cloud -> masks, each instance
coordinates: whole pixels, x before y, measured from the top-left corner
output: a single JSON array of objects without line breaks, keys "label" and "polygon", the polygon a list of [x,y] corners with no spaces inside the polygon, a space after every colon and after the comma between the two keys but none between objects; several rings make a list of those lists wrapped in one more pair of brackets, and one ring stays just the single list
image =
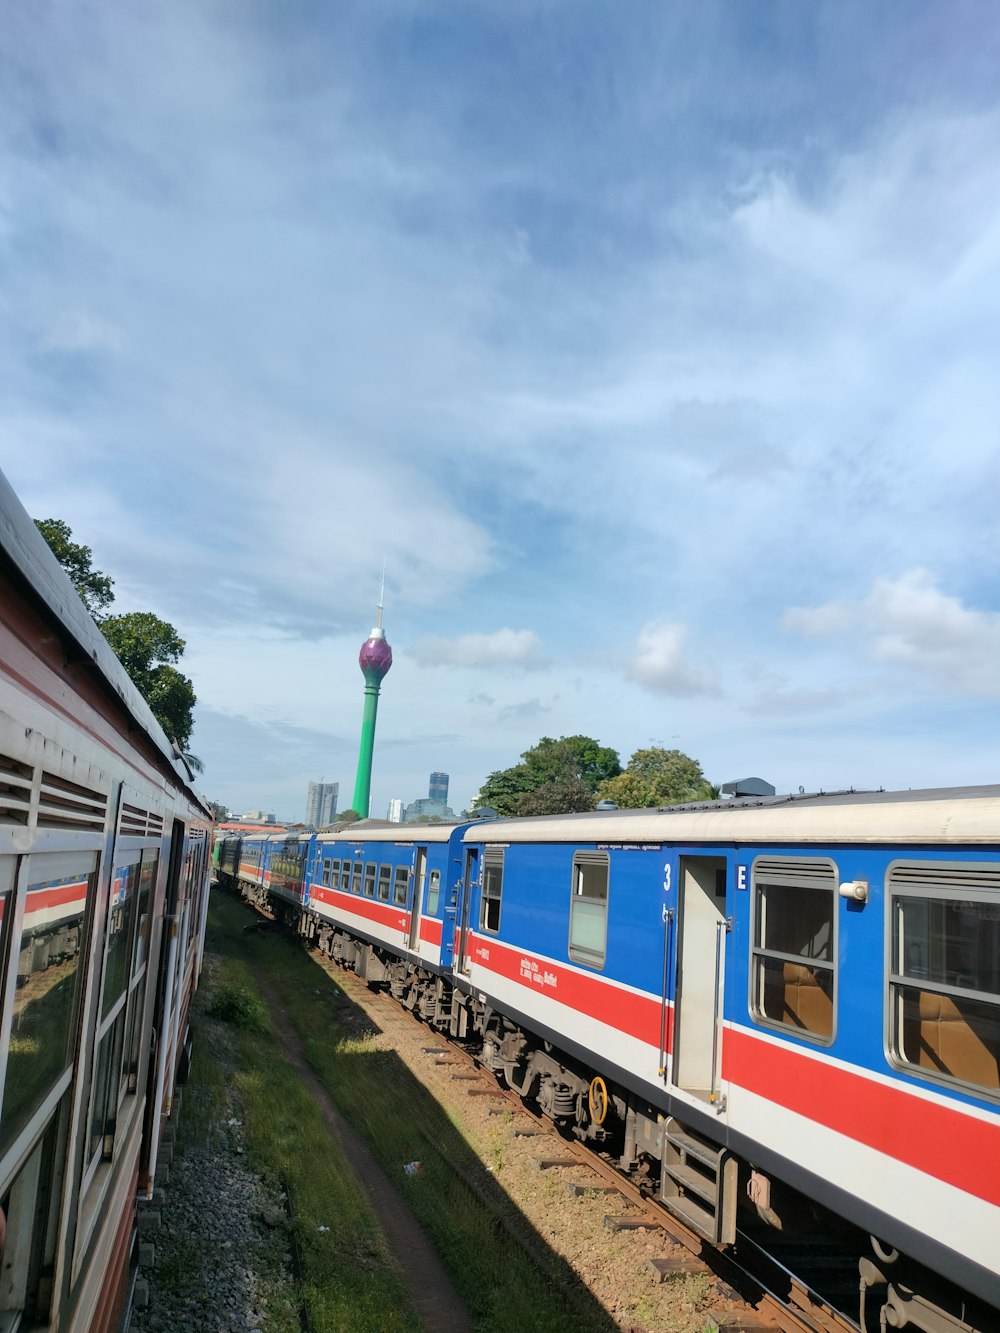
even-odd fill
[{"label": "cloud", "polygon": [[543,703],[541,699],[536,696],[517,703],[506,705],[498,710],[497,719],[500,724],[529,722],[544,716],[552,711],[552,705]]},{"label": "cloud", "polygon": [[714,672],[690,661],[685,654],[686,629],[681,625],[664,621],[651,621],[641,629],[636,641],[636,652],[628,670],[628,677],[652,693],[678,697],[719,693],[719,687]]},{"label": "cloud", "polygon": [[426,667],[448,666],[455,667],[506,667],[524,670],[543,670],[548,664],[538,635],[533,630],[505,628],[490,634],[466,634],[450,640],[436,635],[425,636],[410,646],[409,655],[420,665]]},{"label": "cloud", "polygon": [[902,668],[957,693],[994,698],[1000,697],[1000,612],[967,608],[958,598],[942,591],[934,575],[922,568],[914,568],[895,579],[884,576],[876,578],[868,595],[857,602],[834,602],[814,608],[789,608],[782,617],[783,628],[812,637],[835,637],[859,643],[864,653],[874,662]]}]

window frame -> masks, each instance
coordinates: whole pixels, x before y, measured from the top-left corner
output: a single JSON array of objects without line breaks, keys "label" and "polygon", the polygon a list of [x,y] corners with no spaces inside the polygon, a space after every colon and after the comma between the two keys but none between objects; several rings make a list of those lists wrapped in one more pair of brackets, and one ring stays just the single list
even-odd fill
[{"label": "window frame", "polygon": [[379,863],[377,885],[377,901],[386,903],[390,902],[392,883],[392,867],[389,862]]},{"label": "window frame", "polygon": [[[576,848],[573,853],[570,877],[570,895],[567,944],[567,956],[573,963],[594,971],[603,971],[607,963],[608,928],[610,904],[611,858],[609,852],[590,848]],[[605,870],[603,902],[604,906],[603,923],[603,947],[598,961],[596,951],[574,942],[573,929],[576,901],[590,901],[587,895],[577,891],[578,882],[582,886],[584,881],[583,866],[603,866]]]},{"label": "window frame", "polygon": [[[408,905],[411,876],[411,870],[409,866],[399,864],[394,867],[392,883],[392,901],[394,905],[405,909]],[[399,895],[402,887],[402,896]]]},{"label": "window frame", "polygon": [[428,875],[428,884],[425,914],[436,917],[439,912],[441,880],[441,870],[436,868],[430,868]]},{"label": "window frame", "polygon": [[[751,1021],[760,1027],[787,1034],[812,1045],[828,1047],[836,1042],[838,1028],[840,959],[839,954],[839,870],[833,857],[769,853],[754,858],[751,868],[750,899],[749,906],[748,1009]],[[777,881],[776,887],[798,888],[806,892],[826,892],[831,903],[829,960],[781,951],[757,943],[761,919],[762,888],[774,880],[758,881],[759,868],[783,862],[789,866],[787,875]],[[831,1025],[829,1035],[774,1018],[765,1013],[761,999],[765,976],[764,959],[822,970],[831,974]],[[816,875],[825,870],[828,885],[810,881],[808,873],[795,874],[794,866],[803,866]],[[766,935],[766,910],[760,936]],[[758,975],[758,959],[762,963]]]},{"label": "window frame", "polygon": [[[500,934],[505,860],[503,848],[485,846],[483,850],[482,868],[480,882],[479,933],[495,936]],[[487,893],[488,871],[499,869],[499,879],[497,891]],[[495,916],[495,926],[488,925],[489,908],[492,903],[496,903]]]},{"label": "window frame", "polygon": [[[902,997],[907,990],[969,1000],[976,1004],[995,1005],[1000,1023],[1000,990],[993,999],[991,993],[972,987],[910,976],[896,969],[896,920],[898,904],[907,899],[931,903],[966,902],[981,903],[1000,912],[1000,865],[994,862],[895,858],[886,869],[884,897],[884,1051],[889,1066],[915,1080],[993,1103],[1000,1102],[1000,1089],[908,1061],[902,1054]],[[996,876],[996,885],[949,885],[932,882],[945,869]],[[927,883],[894,883],[894,878],[902,870],[912,873],[926,871]]]}]

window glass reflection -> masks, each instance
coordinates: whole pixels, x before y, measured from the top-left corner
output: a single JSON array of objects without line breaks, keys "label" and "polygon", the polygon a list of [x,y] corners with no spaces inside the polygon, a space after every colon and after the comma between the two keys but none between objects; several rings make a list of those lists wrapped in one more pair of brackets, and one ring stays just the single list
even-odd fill
[{"label": "window glass reflection", "polygon": [[[71,1062],[80,966],[83,923],[88,895],[94,891],[97,858],[94,854],[56,853],[33,856],[30,861],[25,911],[19,940],[16,944],[17,983],[11,1019],[11,1036],[0,1121],[0,1152],[6,1150]],[[14,899],[8,888],[3,900],[6,910]]]}]

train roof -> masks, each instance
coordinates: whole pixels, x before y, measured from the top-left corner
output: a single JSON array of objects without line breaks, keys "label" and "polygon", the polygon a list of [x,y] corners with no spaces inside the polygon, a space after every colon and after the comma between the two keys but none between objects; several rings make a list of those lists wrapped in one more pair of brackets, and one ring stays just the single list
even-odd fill
[{"label": "train roof", "polygon": [[427,843],[447,843],[456,832],[470,827],[469,821],[458,821],[423,824],[368,820],[344,825],[338,830],[321,833],[317,840],[322,843],[390,842],[400,844]]},{"label": "train roof", "polygon": [[67,649],[66,657],[79,669],[83,666],[110,694],[119,713],[124,711],[133,726],[144,733],[161,763],[167,765],[174,781],[183,786],[206,814],[210,813],[202,797],[197,794],[184,762],[79,597],[71,581],[0,470],[0,551],[28,590],[30,600],[41,609],[44,618],[56,627],[58,636]]},{"label": "train roof", "polygon": [[956,843],[1000,844],[1000,785],[887,792],[845,792],[723,800],[653,809],[607,811],[507,819],[466,831],[463,841],[492,843],[547,842],[612,844],[719,843],[801,844],[843,842],[919,844]]}]

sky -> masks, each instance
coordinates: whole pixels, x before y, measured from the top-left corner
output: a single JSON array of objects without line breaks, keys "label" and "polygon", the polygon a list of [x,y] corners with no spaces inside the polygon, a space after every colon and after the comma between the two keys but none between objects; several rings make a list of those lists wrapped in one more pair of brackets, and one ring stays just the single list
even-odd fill
[{"label": "sky", "polygon": [[542,736],[589,734],[627,757],[648,744],[683,749],[715,783],[757,775],[784,791],[960,785],[1000,780],[1000,80],[1000,10],[985,0],[874,5],[856,0],[622,3],[585,0],[339,0],[171,0],[170,5],[7,0],[0,23],[0,464],[31,515],[64,519],[115,582],[116,611],[152,610],[178,627],[199,701],[192,742],[210,799],[301,819],[309,780],[340,781],[342,810],[353,793],[364,694],[357,653],[371,629],[385,560],[384,624],[395,658],[380,695],[371,812],[425,795],[431,770],[448,771],[455,811]]}]

